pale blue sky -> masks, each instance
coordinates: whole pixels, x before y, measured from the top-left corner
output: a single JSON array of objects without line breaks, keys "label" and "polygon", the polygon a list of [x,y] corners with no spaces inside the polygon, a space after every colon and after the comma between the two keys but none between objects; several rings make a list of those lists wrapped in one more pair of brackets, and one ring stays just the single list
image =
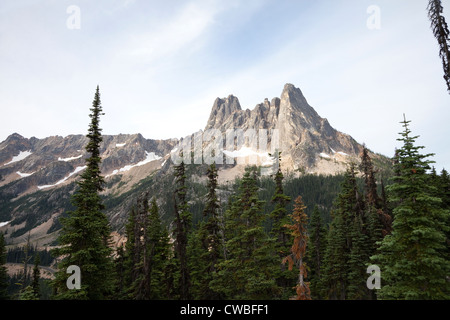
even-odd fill
[{"label": "pale blue sky", "polygon": [[[416,143],[426,146],[425,152],[435,152],[436,167],[450,169],[450,149],[447,139],[450,135],[450,96],[446,91],[437,43],[432,34],[426,10],[427,1],[414,0],[266,1],[249,0],[151,1],[138,0],[54,1],[1,0],[0,5],[0,141],[13,132],[40,138],[52,135],[86,134],[89,120],[88,115],[96,85],[100,85],[105,114],[101,123],[105,134],[141,133],[147,138],[167,138],[182,137],[205,127],[214,99],[232,94],[238,97],[243,108],[251,109],[266,98],[280,96],[284,83],[291,83],[300,88],[311,106],[335,128],[351,135],[374,151],[392,157],[401,127],[402,113],[406,114],[414,134],[421,136]],[[370,15],[366,10],[371,4],[380,7],[380,30],[371,30],[366,26]],[[80,29],[68,29],[66,23],[71,15],[65,11],[71,4],[80,8]],[[450,24],[450,0],[443,0],[444,14]]]}]

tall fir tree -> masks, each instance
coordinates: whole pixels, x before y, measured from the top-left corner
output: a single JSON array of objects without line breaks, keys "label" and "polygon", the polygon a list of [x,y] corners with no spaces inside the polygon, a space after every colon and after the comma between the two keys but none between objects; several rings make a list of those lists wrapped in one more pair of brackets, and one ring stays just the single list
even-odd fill
[{"label": "tall fir tree", "polygon": [[289,254],[291,247],[292,237],[289,231],[284,226],[290,222],[288,213],[287,212],[287,206],[291,199],[290,197],[285,194],[283,184],[284,176],[281,169],[281,152],[277,152],[275,156],[278,156],[278,169],[274,176],[275,187],[275,191],[271,201],[275,206],[269,216],[271,220],[272,227],[270,233],[275,240],[274,245],[275,251],[279,258],[280,264],[278,273],[276,276],[277,283],[283,291],[282,296],[287,297],[291,296],[292,292],[292,288],[295,284],[296,274],[287,269],[285,265],[281,263],[282,259]]},{"label": "tall fir tree", "polygon": [[137,239],[140,235],[136,235],[136,228],[137,212],[136,205],[133,205],[129,212],[128,220],[125,226],[125,234],[127,240],[125,244],[125,250],[123,250],[123,271],[121,274],[122,278],[120,282],[120,287],[118,293],[119,297],[126,299],[134,299],[133,291],[134,291],[133,287],[135,282],[137,278],[137,273],[136,266],[139,260],[139,254],[136,249],[136,245]]},{"label": "tall fir tree", "polygon": [[[109,246],[110,238],[110,229],[108,219],[103,212],[104,208],[100,194],[103,189],[104,181],[100,169],[101,160],[100,151],[100,145],[102,141],[101,128],[99,127],[100,117],[103,113],[100,98],[99,87],[97,87],[91,110],[89,127],[87,136],[88,142],[86,149],[90,156],[86,160],[86,167],[78,183],[78,188],[72,198],[72,202],[76,210],[68,213],[67,217],[61,218],[62,229],[58,238],[60,247],[54,250],[55,256],[62,257],[54,283],[58,292],[57,298],[66,299],[107,299],[113,292],[114,269],[112,262],[112,250]],[[69,265],[77,265],[81,271],[81,289],[68,290],[66,285],[67,275],[66,271]]]},{"label": "tall fir tree", "polygon": [[[438,187],[440,191],[440,195],[442,202],[442,208],[445,210],[450,211],[450,176],[446,170],[442,169],[439,179],[439,183]],[[450,215],[449,215],[446,222],[447,230],[445,232],[446,237],[447,253],[450,258]]]},{"label": "tall fir tree", "polygon": [[144,272],[146,272],[146,280],[149,285],[149,291],[147,296],[144,297],[147,299],[161,299],[165,298],[164,283],[164,274],[166,271],[166,267],[169,256],[169,238],[167,230],[162,224],[159,213],[159,209],[155,198],[153,198],[151,204],[146,227],[146,244],[145,242],[146,250],[145,257],[146,261],[144,264]]},{"label": "tall fir tree", "polygon": [[35,253],[35,257],[33,270],[31,286],[33,290],[34,296],[35,294],[36,299],[40,299],[41,294],[40,287],[40,268],[39,270],[40,258],[39,254],[36,250]]},{"label": "tall fir tree", "polygon": [[309,228],[310,239],[309,240],[309,245],[307,248],[307,261],[309,261],[309,273],[311,297],[313,299],[324,299],[323,291],[324,289],[321,285],[321,280],[323,269],[323,263],[326,247],[327,229],[323,223],[322,217],[317,205],[315,205],[310,219]]},{"label": "tall fir tree", "polygon": [[196,266],[197,293],[196,297],[201,300],[212,299],[220,299],[220,294],[212,290],[209,285],[217,271],[217,266],[223,257],[222,234],[222,229],[219,218],[220,203],[218,199],[216,190],[218,185],[218,176],[216,164],[214,163],[208,167],[207,172],[208,181],[207,184],[208,192],[206,196],[206,200],[205,207],[203,211],[203,216],[204,220],[200,223],[196,235],[197,239],[193,239],[193,242],[197,242],[199,251],[196,259],[190,258],[196,262]]},{"label": "tall fir tree", "polygon": [[9,278],[7,272],[6,266],[7,256],[6,245],[4,235],[3,233],[0,233],[0,300],[6,300],[10,298],[8,294]]},{"label": "tall fir tree", "polygon": [[133,266],[134,270],[133,275],[134,280],[131,286],[130,294],[134,299],[141,300],[148,299],[150,294],[149,267],[149,259],[147,249],[148,249],[147,244],[148,240],[147,228],[149,211],[148,198],[148,193],[144,193],[138,197],[136,209],[136,213],[134,217],[134,246]]},{"label": "tall fir tree", "polygon": [[410,122],[405,119],[401,122],[404,129],[399,140],[404,144],[397,152],[397,160],[395,164],[396,175],[393,180],[393,184],[387,188],[390,200],[394,203],[392,233],[384,238],[378,252],[372,259],[381,267],[382,286],[378,292],[378,297],[382,299],[450,299],[450,283],[447,278],[450,273],[450,261],[445,252],[446,240],[445,233],[448,229],[447,223],[450,212],[441,208],[442,199],[433,196],[433,187],[430,182],[430,178],[427,173],[433,161],[427,159],[433,154],[421,154],[420,150],[425,147],[414,145],[418,136],[411,136]]},{"label": "tall fir tree", "polygon": [[179,281],[180,293],[180,297],[183,301],[191,298],[190,291],[190,275],[187,251],[189,235],[192,228],[192,217],[187,200],[186,171],[184,162],[182,161],[179,165],[175,166],[175,172],[176,188],[174,196],[175,216],[175,251],[176,255],[175,256],[179,264],[180,276]]},{"label": "tall fir tree", "polygon": [[361,156],[361,161],[360,168],[364,181],[364,197],[365,201],[363,218],[358,228],[362,228],[362,233],[364,233],[368,242],[369,255],[374,255],[378,245],[377,243],[382,240],[385,235],[390,233],[392,221],[390,215],[383,210],[387,210],[383,203],[384,200],[378,196],[377,184],[375,176],[376,172],[373,165],[369,152],[369,151],[364,144]]},{"label": "tall fir tree", "polygon": [[292,270],[294,265],[298,268],[299,272],[296,288],[296,296],[290,299],[297,300],[311,300],[311,294],[309,284],[310,283],[305,281],[307,274],[307,270],[305,260],[307,246],[309,237],[307,232],[308,218],[305,211],[306,207],[303,202],[302,197],[298,196],[295,200],[294,210],[290,216],[291,216],[292,223],[284,226],[290,231],[293,238],[293,243],[291,249],[291,254],[285,257],[282,261],[284,263],[288,262],[289,266],[289,270]]},{"label": "tall fir tree", "polygon": [[448,26],[443,15],[443,9],[441,0],[429,0],[428,7],[428,16],[431,22],[431,28],[435,37],[438,42],[439,46],[439,56],[441,57],[444,74],[443,77],[446,83],[448,91],[450,95],[450,48],[449,31]]},{"label": "tall fir tree", "polygon": [[338,195],[334,205],[333,216],[328,236],[328,241],[324,259],[325,265],[322,280],[322,287],[327,288],[326,296],[330,299],[358,299],[360,294],[356,294],[362,286],[360,274],[364,273],[366,269],[366,265],[369,261],[369,254],[363,229],[363,219],[364,205],[356,181],[356,165],[352,162],[346,172],[345,179],[342,185],[341,191]]},{"label": "tall fir tree", "polygon": [[270,299],[275,296],[279,295],[280,291],[274,279],[274,275],[279,265],[278,257],[273,252],[273,243],[264,231],[263,225],[264,217],[262,208],[264,203],[258,196],[258,184],[256,168],[247,167],[240,184],[238,194],[232,202],[231,207],[226,212],[226,259],[218,267],[218,272],[210,283],[212,289],[221,294],[225,299]]}]

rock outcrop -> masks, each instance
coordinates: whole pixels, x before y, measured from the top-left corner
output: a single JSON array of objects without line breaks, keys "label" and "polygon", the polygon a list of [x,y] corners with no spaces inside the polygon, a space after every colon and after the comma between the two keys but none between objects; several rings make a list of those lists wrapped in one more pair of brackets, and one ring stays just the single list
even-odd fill
[{"label": "rock outcrop", "polygon": [[[228,129],[240,129],[244,130],[253,129],[267,129],[268,135],[268,148],[277,140],[278,148],[282,153],[284,170],[322,173],[334,173],[345,170],[346,163],[359,156],[362,147],[352,137],[336,130],[310,106],[300,89],[290,84],[286,84],[283,89],[280,98],[276,97],[269,102],[267,98],[261,103],[256,105],[252,110],[242,109],[237,98],[231,95],[223,99],[217,98],[213,106],[205,131],[209,129],[218,129],[225,133]],[[274,129],[278,131],[278,137],[272,137],[271,133]]]}]

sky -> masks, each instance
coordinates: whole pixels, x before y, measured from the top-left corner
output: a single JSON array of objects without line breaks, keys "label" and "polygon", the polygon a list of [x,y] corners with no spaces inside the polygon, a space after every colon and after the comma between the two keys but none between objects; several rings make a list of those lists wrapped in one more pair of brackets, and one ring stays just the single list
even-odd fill
[{"label": "sky", "polygon": [[[424,153],[434,153],[435,169],[450,168],[450,151],[448,139],[450,135],[450,96],[446,90],[437,42],[432,33],[426,9],[428,1],[414,0],[280,0],[169,0],[165,1],[133,0],[20,0],[1,0],[0,8],[0,142],[15,132],[27,137],[43,138],[56,135],[87,134],[89,113],[97,84],[100,88],[104,116],[100,123],[104,134],[141,133],[145,138],[158,139],[180,138],[204,128],[215,99],[235,95],[243,108],[252,109],[266,98],[280,97],[284,84],[290,83],[301,89],[309,104],[336,129],[350,135],[373,151],[391,157],[401,144],[398,140],[404,113],[411,124],[412,134],[420,136],[415,143],[425,146]],[[450,24],[450,0],[442,0],[445,18]]]}]

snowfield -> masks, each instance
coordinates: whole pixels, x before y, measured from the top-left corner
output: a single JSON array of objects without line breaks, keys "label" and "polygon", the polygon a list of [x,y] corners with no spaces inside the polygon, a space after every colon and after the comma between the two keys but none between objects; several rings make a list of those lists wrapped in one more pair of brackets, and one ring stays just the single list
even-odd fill
[{"label": "snowfield", "polygon": [[328,154],[324,153],[320,153],[320,157],[325,158],[331,158]]},{"label": "snowfield", "polygon": [[126,145],[126,143],[120,143],[116,144],[116,147],[122,147]]},{"label": "snowfield", "polygon": [[59,156],[58,161],[62,161],[66,162],[81,158],[83,156],[81,155],[78,156],[66,158],[60,158]]},{"label": "snowfield", "polygon": [[118,169],[116,169],[110,174],[105,177],[108,177],[117,174],[121,172],[125,172],[128,171],[133,168],[136,167],[144,165],[153,161],[163,158],[157,155],[153,152],[149,152],[145,151],[146,155],[146,159],[143,160],[135,164],[131,165],[127,165],[122,168]]},{"label": "snowfield", "polygon": [[0,222],[0,227],[2,227],[8,224],[9,223],[11,222],[9,221],[5,221],[7,222]]},{"label": "snowfield", "polygon": [[64,182],[72,176],[81,171],[85,169],[88,166],[81,166],[83,167],[78,167],[66,177],[63,179],[52,185],[48,185],[38,186],[39,191],[40,190],[53,187],[58,185]]},{"label": "snowfield", "polygon": [[16,173],[22,178],[30,176],[34,174],[36,172],[28,173],[22,173],[18,171]]},{"label": "snowfield", "polygon": [[4,166],[23,160],[33,153],[30,151],[20,151],[19,155],[13,157],[11,161],[7,163],[4,164]]},{"label": "snowfield", "polygon": [[258,152],[253,150],[253,149],[246,147],[242,147],[241,149],[232,151],[227,150],[223,150],[223,152],[226,156],[234,158],[242,158],[250,157],[249,160],[250,163],[257,164],[256,156],[257,157],[259,158],[262,164],[260,165],[265,166],[270,166],[274,164],[276,160],[276,159],[270,156],[268,152]]}]

